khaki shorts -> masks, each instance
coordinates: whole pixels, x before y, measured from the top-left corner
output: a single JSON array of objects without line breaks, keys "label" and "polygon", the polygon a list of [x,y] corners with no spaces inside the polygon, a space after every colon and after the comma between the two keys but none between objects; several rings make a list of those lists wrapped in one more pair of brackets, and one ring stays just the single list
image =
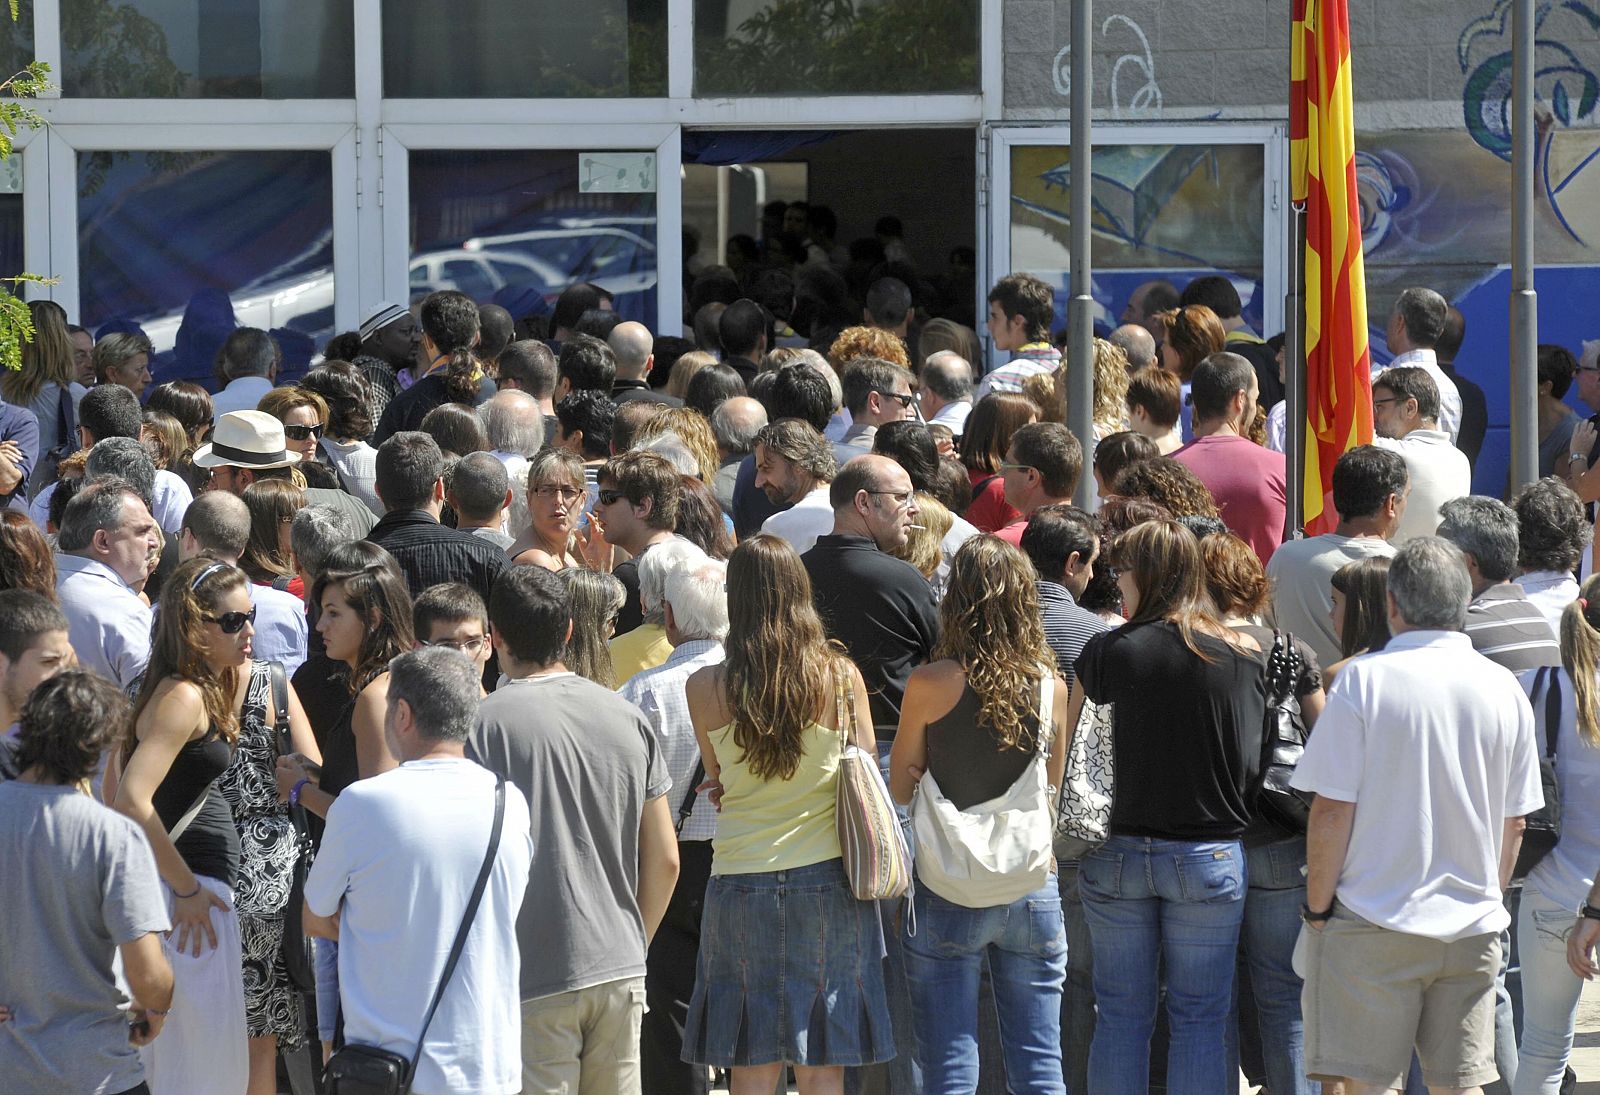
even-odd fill
[{"label": "khaki shorts", "polygon": [[527,1095],[641,1095],[640,1030],[645,1007],[644,977],[622,979],[522,1003],[523,1092]]},{"label": "khaki shorts", "polygon": [[1303,1004],[1306,1071],[1312,1079],[1329,1081],[1341,1078],[1392,1088],[1402,1087],[1414,1046],[1421,1063],[1424,1082],[1430,1087],[1470,1088],[1491,1082],[1499,1076],[1494,1063],[1494,986],[1500,963],[1499,933],[1474,935],[1449,943],[1381,928],[1336,905],[1334,916],[1320,932],[1308,926],[1302,929],[1306,944]]}]

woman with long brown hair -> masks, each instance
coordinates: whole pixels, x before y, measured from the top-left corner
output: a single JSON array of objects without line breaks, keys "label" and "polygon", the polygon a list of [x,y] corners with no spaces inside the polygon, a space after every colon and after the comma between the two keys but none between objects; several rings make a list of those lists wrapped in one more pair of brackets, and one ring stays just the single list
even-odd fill
[{"label": "woman with long brown hair", "polygon": [[55,563],[50,544],[31,519],[16,510],[0,510],[0,589],[24,589],[39,593],[53,602],[57,600]]},{"label": "woman with long brown hair", "polygon": [[73,347],[64,310],[53,301],[37,300],[27,305],[34,328],[34,337],[21,343],[21,369],[0,371],[0,392],[7,403],[29,409],[38,420],[38,449],[32,476],[26,486],[29,497],[55,479],[57,462],[78,447],[76,401],[86,390],[74,382]]},{"label": "woman with long brown hair", "polygon": [[1189,401],[1191,377],[1196,367],[1207,357],[1224,349],[1226,342],[1226,331],[1217,315],[1207,306],[1195,304],[1160,313],[1155,317],[1166,328],[1159,352],[1161,367],[1177,375],[1182,383],[1180,429],[1185,442],[1192,439],[1192,409]]},{"label": "woman with long brown hair", "polygon": [[240,868],[241,846],[229,807],[215,784],[232,763],[240,733],[241,669],[251,661],[254,611],[245,574],[237,567],[202,557],[181,564],[168,580],[162,594],[149,663],[121,752],[112,805],[142,827],[169,893],[173,930],[166,946],[177,984],[172,1011],[161,1038],[142,1050],[148,1080],[164,1091],[245,1091],[249,1073],[240,920],[233,903]]},{"label": "woman with long brown hair", "polygon": [[263,479],[250,484],[241,495],[250,513],[250,533],[240,565],[255,583],[287,589],[304,598],[304,588],[294,589],[298,585],[290,541],[290,527],[295,513],[305,506],[304,491],[285,480]]},{"label": "woman with long brown hair", "polygon": [[[992,535],[970,538],[955,554],[941,610],[941,630],[933,661],[911,673],[890,760],[890,788],[897,802],[912,803],[914,815],[928,809],[935,794],[960,812],[1007,795],[1007,808],[1040,810],[1053,819],[1051,789],[1060,786],[1066,756],[1068,691],[1054,672],[1054,656],[1045,640],[1033,567],[1019,550]],[[923,856],[938,854],[929,847],[919,856],[913,902],[916,928],[903,942],[919,1059],[928,1091],[975,1091],[978,1083],[978,974],[986,959],[991,971],[1007,1079],[1015,1091],[1060,1091],[1062,1074],[1059,1032],[1067,944],[1056,875],[1052,869],[1035,889],[1012,900],[977,909],[944,896],[927,877]],[[1050,824],[1046,824],[1039,854],[1048,863]]]},{"label": "woman with long brown hair", "polygon": [[1094,985],[1098,1015],[1090,1056],[1088,1085],[1095,1091],[1140,1092],[1149,1085],[1149,1046],[1158,999],[1158,962],[1164,960],[1170,1033],[1168,1086],[1184,1091],[1224,1091],[1229,1080],[1226,1035],[1246,885],[1241,837],[1251,820],[1250,790],[1259,768],[1265,711],[1264,660],[1257,642],[1234,632],[1218,616],[1206,591],[1199,545],[1193,534],[1174,520],[1138,524],[1116,541],[1113,559],[1129,622],[1088,641],[1076,665],[1078,685],[1067,714],[1074,727],[1085,700],[1112,705],[1116,792],[1108,841],[1081,861],[1080,888],[1093,939]]},{"label": "woman with long brown hair", "polygon": [[686,1057],[698,1064],[731,1069],[734,1095],[770,1095],[786,1064],[793,1065],[801,1092],[839,1091],[845,1066],[881,1062],[894,1056],[883,978],[881,928],[875,903],[855,900],[844,873],[835,816],[838,764],[846,738],[875,754],[866,685],[840,648],[827,640],[813,604],[809,577],[794,549],[778,537],[759,534],[741,544],[729,558],[727,580],[730,621],[726,663],[701,669],[687,681],[686,695],[707,778],[721,787],[721,809],[704,909],[701,951],[683,1039]]},{"label": "woman with long brown hair", "polygon": [[1390,561],[1387,557],[1375,557],[1347,563],[1334,572],[1330,581],[1331,595],[1330,622],[1340,643],[1340,659],[1324,670],[1324,687],[1331,687],[1334,678],[1353,657],[1382,650],[1391,637],[1387,614],[1387,577]]},{"label": "woman with long brown hair", "polygon": [[967,420],[960,450],[961,461],[967,469],[973,488],[972,499],[964,518],[983,532],[991,532],[1019,520],[1022,515],[1004,502],[1004,485],[1000,471],[1015,430],[1041,419],[1039,406],[1022,394],[996,391],[986,396],[975,405]]}]

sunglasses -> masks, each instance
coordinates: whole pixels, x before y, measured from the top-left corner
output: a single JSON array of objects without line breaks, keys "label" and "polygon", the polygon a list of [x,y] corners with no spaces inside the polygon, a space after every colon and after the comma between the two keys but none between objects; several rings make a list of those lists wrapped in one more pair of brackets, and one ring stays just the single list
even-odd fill
[{"label": "sunglasses", "polygon": [[254,624],[257,613],[254,607],[248,612],[233,611],[214,617],[203,617],[207,622],[216,624],[223,633],[231,635],[240,632],[247,623]]},{"label": "sunglasses", "polygon": [[893,399],[900,403],[905,408],[910,409],[916,401],[916,396],[910,393],[904,393],[885,391],[876,391],[880,396]]},{"label": "sunglasses", "polygon": [[614,504],[625,497],[624,492],[612,489],[600,489],[597,496],[600,504],[608,506]]},{"label": "sunglasses", "polygon": [[297,424],[287,424],[283,426],[285,437],[290,440],[303,441],[315,438],[320,439],[326,427],[322,424],[309,425]]}]

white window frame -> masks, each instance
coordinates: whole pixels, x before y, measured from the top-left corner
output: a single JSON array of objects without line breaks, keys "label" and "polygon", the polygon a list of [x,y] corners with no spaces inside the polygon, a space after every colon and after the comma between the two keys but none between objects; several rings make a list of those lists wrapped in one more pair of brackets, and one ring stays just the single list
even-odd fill
[{"label": "white window frame", "polygon": [[[681,138],[682,129],[862,129],[960,127],[975,130],[1002,112],[1003,0],[980,0],[979,85],[971,94],[695,97],[693,93],[693,0],[667,0],[667,94],[659,98],[567,99],[385,99],[382,86],[382,0],[353,0],[354,94],[351,98],[283,100],[211,99],[96,99],[63,97],[58,88],[29,104],[44,117],[48,130],[18,136],[24,154],[25,266],[61,281],[28,292],[57,300],[77,319],[79,282],[75,152],[86,150],[240,151],[268,149],[327,149],[333,156],[336,326],[347,331],[378,301],[408,299],[409,267],[407,154],[411,148],[628,149],[657,153],[658,333],[682,331]],[[50,64],[58,86],[62,75],[61,0],[33,0],[34,56]],[[984,256],[983,198],[974,213],[980,263]]]},{"label": "white window frame", "polygon": [[[1179,125],[1095,124],[1092,134],[1094,147],[1124,145],[1259,145],[1263,158],[1262,312],[1267,334],[1283,330],[1287,261],[1283,208],[1287,162],[1287,134],[1284,126],[1271,124],[1213,124],[1198,122]],[[1011,149],[1018,147],[1053,145],[1070,147],[1070,130],[1065,124],[996,126],[989,130],[987,144],[989,206],[986,236],[988,259],[982,286],[990,286],[1011,271]],[[986,305],[980,300],[979,315],[986,315]]]}]

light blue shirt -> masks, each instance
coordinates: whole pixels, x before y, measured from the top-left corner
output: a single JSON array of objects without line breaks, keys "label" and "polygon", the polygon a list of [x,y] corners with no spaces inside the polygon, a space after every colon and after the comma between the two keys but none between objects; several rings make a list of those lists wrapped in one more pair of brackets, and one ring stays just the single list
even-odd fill
[{"label": "light blue shirt", "polygon": [[232,381],[213,396],[214,421],[220,418],[223,414],[243,410],[255,410],[261,398],[274,388],[273,381],[264,377],[242,377]]},{"label": "light blue shirt", "polygon": [[[193,500],[192,490],[180,477],[165,469],[157,469],[152,489],[151,514],[163,532],[175,534],[181,530],[183,517]],[[41,531],[46,531],[50,504],[58,483],[51,483],[38,493],[29,506],[28,515]]]},{"label": "light blue shirt", "polygon": [[[723,663],[725,653],[722,644],[713,640],[690,640],[677,647],[664,665],[637,673],[618,689],[619,694],[642,710],[657,737],[672,785],[669,795],[669,804],[675,825],[700,753],[689,712],[685,688],[688,677],[702,667]],[[679,834],[679,840],[711,841],[716,835],[716,810],[706,795],[698,795],[692,813]]]},{"label": "light blue shirt", "polygon": [[100,674],[125,689],[145,670],[151,653],[152,611],[120,576],[100,561],[60,552],[56,557],[58,600],[69,622],[69,637],[81,668]]},{"label": "light blue shirt", "polygon": [[[1572,681],[1565,668],[1555,670],[1560,699],[1555,764],[1561,799],[1561,834],[1555,848],[1531,870],[1526,883],[1557,904],[1575,911],[1586,899],[1600,861],[1600,748],[1587,742],[1578,731]],[[1546,698],[1543,692],[1530,697],[1538,726],[1537,747],[1541,755],[1547,751]]]},{"label": "light blue shirt", "polygon": [[257,613],[254,625],[253,655],[258,661],[280,661],[290,677],[307,660],[308,622],[303,601],[292,593],[252,582],[249,592]]}]

